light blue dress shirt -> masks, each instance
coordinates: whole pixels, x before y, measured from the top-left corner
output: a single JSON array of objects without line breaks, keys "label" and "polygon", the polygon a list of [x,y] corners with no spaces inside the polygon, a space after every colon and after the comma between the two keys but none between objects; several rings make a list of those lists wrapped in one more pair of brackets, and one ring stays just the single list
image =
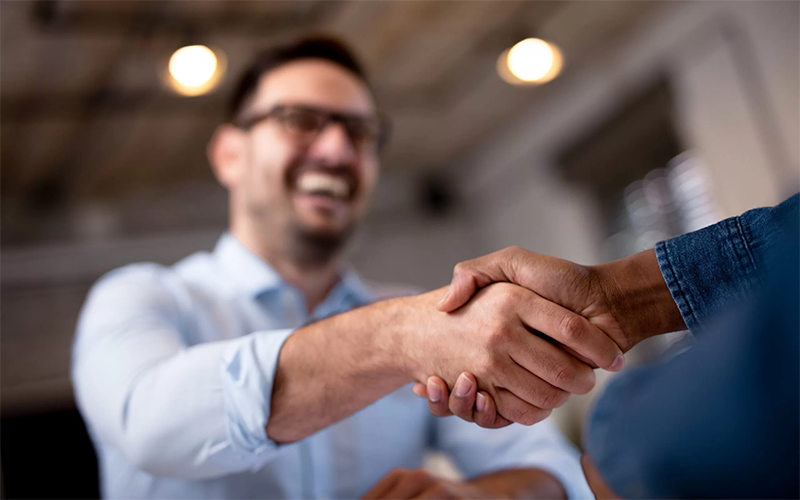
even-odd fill
[{"label": "light blue dress shirt", "polygon": [[385,297],[386,293],[367,286],[350,270],[309,318],[302,295],[228,233],[222,237],[212,253],[198,252],[170,267],[136,263],[105,275],[91,290],[80,317],[74,346],[72,372],[76,398],[98,453],[102,493],[105,497],[146,498],[358,498],[394,467],[419,468],[428,449],[446,452],[467,477],[511,467],[538,467],[559,477],[571,498],[590,496],[580,467],[577,452],[548,420],[531,427],[514,425],[498,430],[486,430],[453,417],[438,419],[429,413],[426,402],[405,386],[342,421],[296,443],[279,445],[266,437],[273,379],[280,347],[296,327]]}]

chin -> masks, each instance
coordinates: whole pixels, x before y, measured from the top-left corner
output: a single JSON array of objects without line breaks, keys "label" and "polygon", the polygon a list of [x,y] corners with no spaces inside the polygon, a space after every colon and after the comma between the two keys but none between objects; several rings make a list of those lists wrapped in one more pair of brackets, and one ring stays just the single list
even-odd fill
[{"label": "chin", "polygon": [[296,225],[299,230],[306,234],[324,237],[340,237],[348,234],[354,225],[352,221],[343,221],[321,220],[318,217],[311,220],[300,220]]}]

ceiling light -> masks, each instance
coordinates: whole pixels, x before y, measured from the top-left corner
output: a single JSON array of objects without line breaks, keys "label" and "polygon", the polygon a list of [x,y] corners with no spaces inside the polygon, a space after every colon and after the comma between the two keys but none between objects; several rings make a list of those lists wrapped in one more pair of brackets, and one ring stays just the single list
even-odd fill
[{"label": "ceiling light", "polygon": [[554,45],[543,40],[534,38],[529,38],[519,42],[510,49],[503,52],[498,61],[498,73],[507,82],[516,85],[542,84],[554,79],[559,73],[563,64],[563,60],[560,50]]},{"label": "ceiling light", "polygon": [[174,52],[170,58],[167,66],[170,86],[177,92],[184,95],[192,96],[204,94],[211,90],[218,82],[225,69],[225,59],[221,51],[214,51],[204,45],[193,45],[183,47]]}]

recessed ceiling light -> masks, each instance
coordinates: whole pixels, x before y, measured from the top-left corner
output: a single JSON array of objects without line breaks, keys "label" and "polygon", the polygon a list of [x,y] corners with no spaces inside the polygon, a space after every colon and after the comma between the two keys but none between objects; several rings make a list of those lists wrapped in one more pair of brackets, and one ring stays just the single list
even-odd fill
[{"label": "recessed ceiling light", "polygon": [[560,73],[563,65],[563,58],[559,49],[554,45],[543,40],[534,38],[528,38],[517,43],[510,49],[503,52],[498,61],[498,73],[507,82],[516,85],[542,84],[552,80]]},{"label": "recessed ceiling light", "polygon": [[220,50],[215,51],[203,45],[192,45],[183,47],[175,51],[170,58],[167,66],[170,86],[177,92],[183,95],[192,96],[205,94],[216,86],[225,70],[225,58]]}]

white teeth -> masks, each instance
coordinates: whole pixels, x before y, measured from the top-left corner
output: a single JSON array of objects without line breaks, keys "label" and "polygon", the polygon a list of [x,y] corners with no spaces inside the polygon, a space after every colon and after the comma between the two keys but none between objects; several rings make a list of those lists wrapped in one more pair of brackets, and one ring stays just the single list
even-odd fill
[{"label": "white teeth", "polygon": [[323,194],[342,199],[347,198],[350,190],[348,183],[341,178],[317,172],[308,172],[300,176],[297,182],[297,190],[302,193],[307,194]]}]

